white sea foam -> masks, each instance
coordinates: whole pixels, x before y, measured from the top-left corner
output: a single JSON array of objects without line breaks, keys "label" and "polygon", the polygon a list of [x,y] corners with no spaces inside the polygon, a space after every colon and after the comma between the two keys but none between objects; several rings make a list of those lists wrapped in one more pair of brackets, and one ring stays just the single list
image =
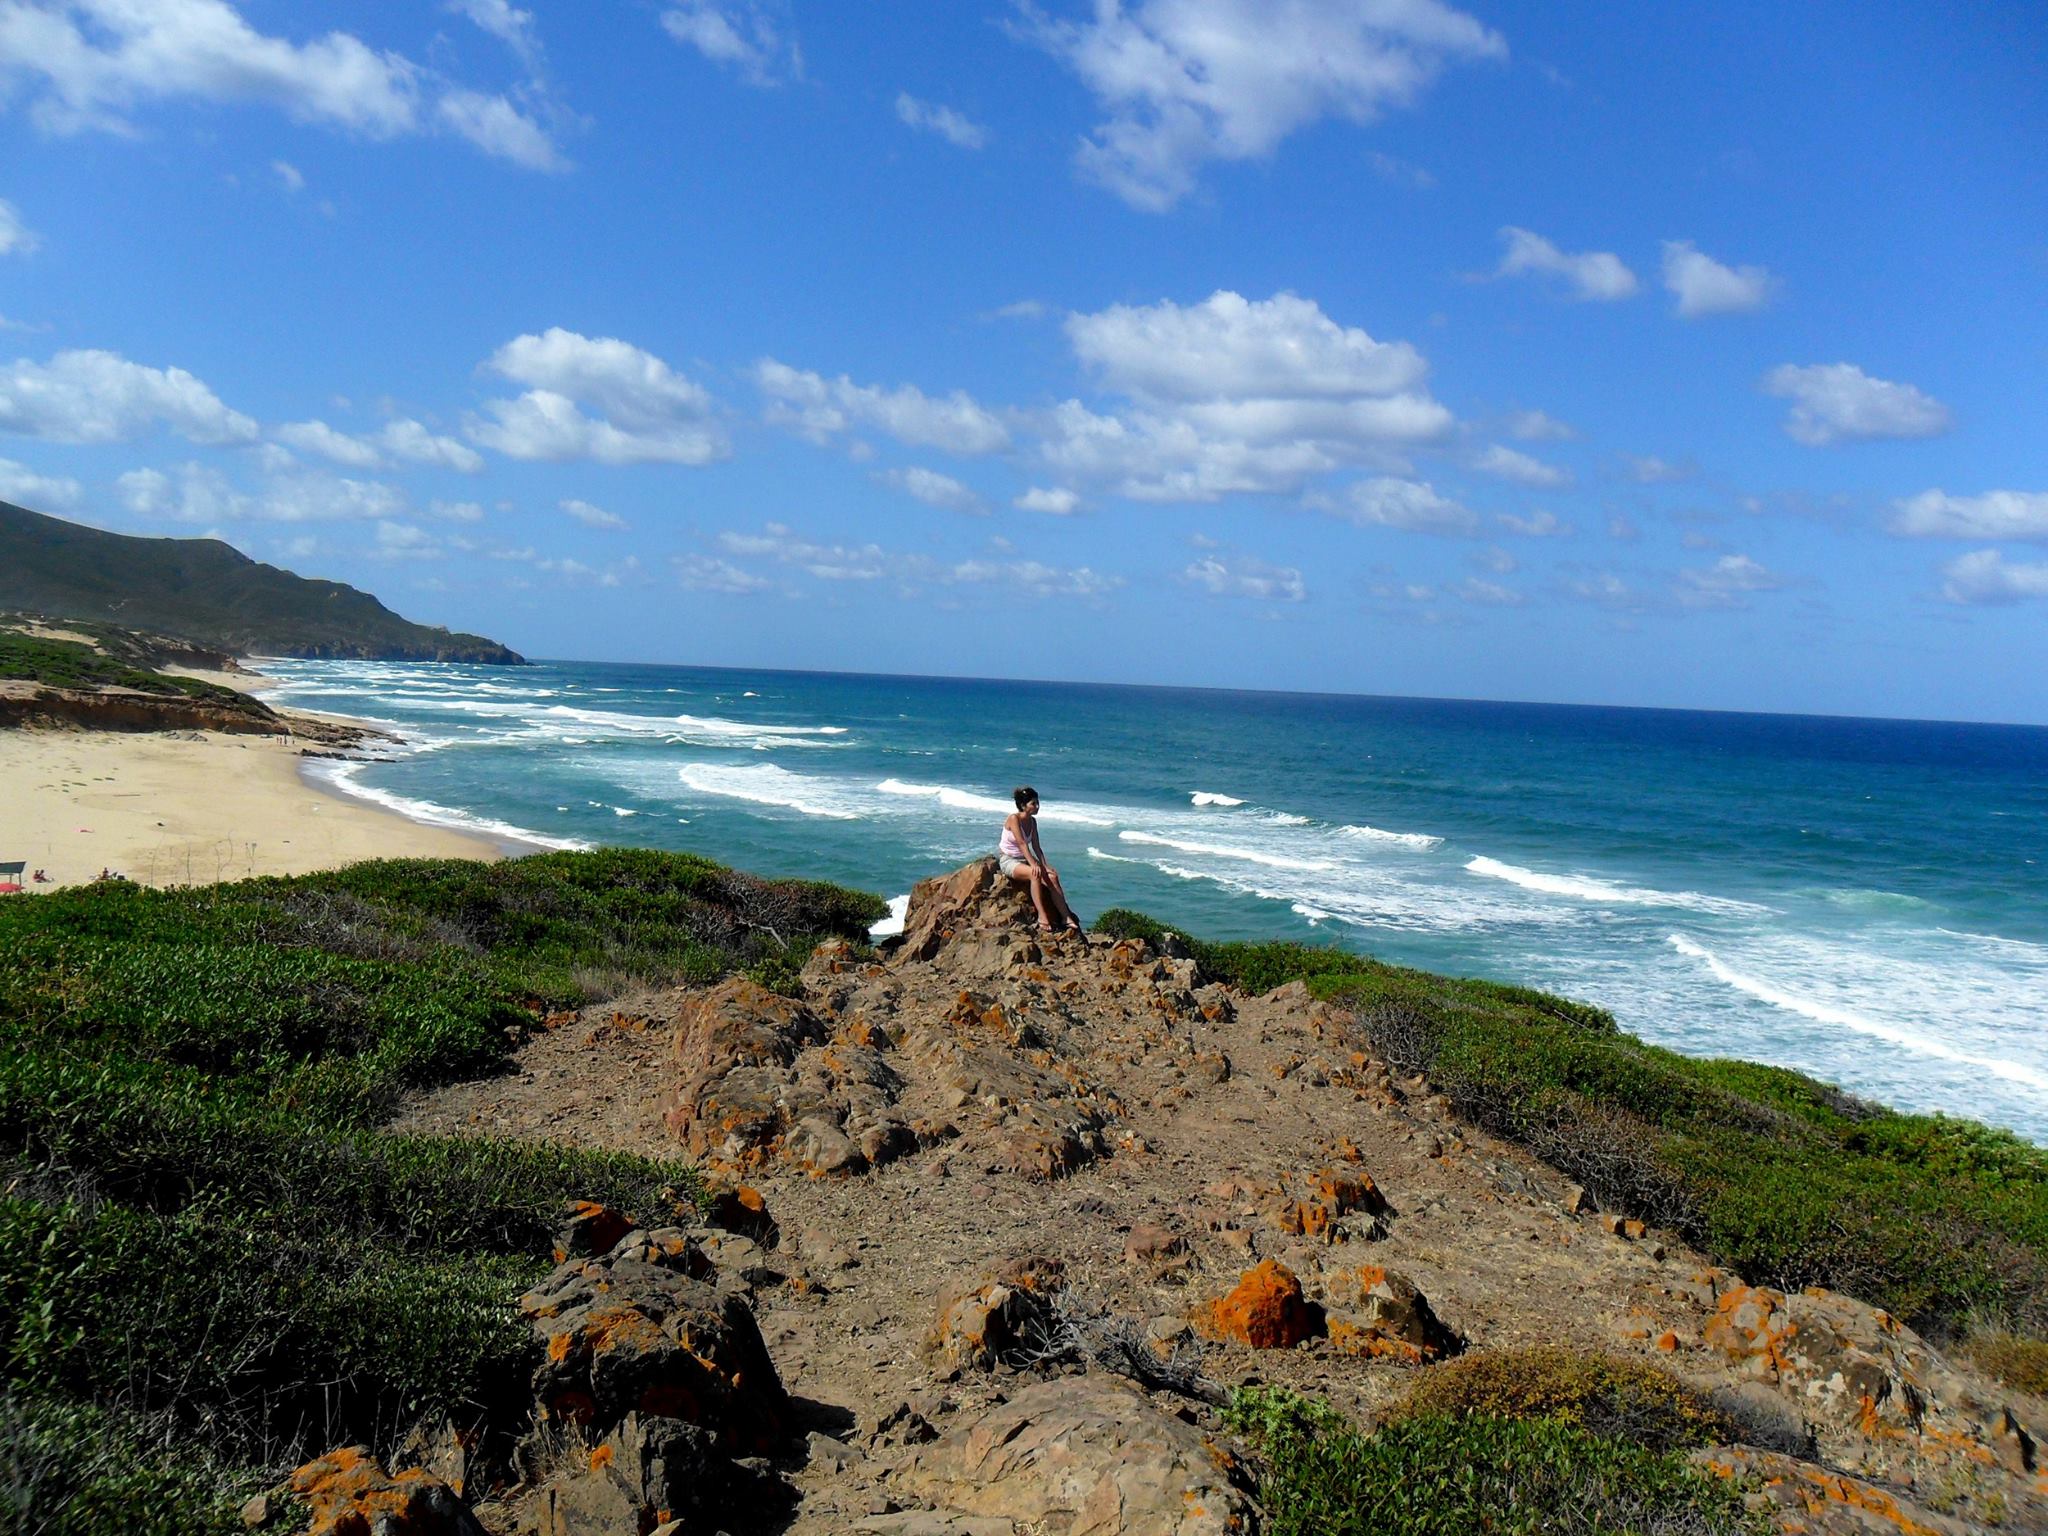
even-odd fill
[{"label": "white sea foam", "polygon": [[1191,803],[1197,807],[1239,807],[1246,802],[1242,799],[1214,792],[1195,791],[1190,794]]},{"label": "white sea foam", "polygon": [[612,808],[615,815],[621,817],[631,817],[641,813],[634,809],[616,806]]},{"label": "white sea foam", "polygon": [[910,898],[907,893],[889,899],[887,916],[874,923],[869,930],[871,938],[880,939],[896,936],[903,932]]},{"label": "white sea foam", "polygon": [[1768,914],[1772,909],[1751,903],[1689,892],[1669,892],[1629,886],[1591,876],[1547,874],[1512,865],[1480,855],[1463,866],[1472,873],[1504,881],[1529,890],[1595,902],[1631,905],[1657,905],[1739,916]]},{"label": "white sea foam", "polygon": [[1756,977],[1731,967],[1713,952],[1682,934],[1668,934],[1668,943],[1682,955],[1701,962],[1716,979],[1733,988],[1770,1005],[1821,1022],[1883,1040],[1907,1050],[1973,1067],[2042,1090],[2048,1090],[2048,1074],[2027,1064],[1966,1051],[1920,1030],[1796,993],[1767,978]]},{"label": "white sea foam", "polygon": [[2007,957],[2037,964],[2048,964],[2048,945],[1996,935],[1972,933],[1940,928],[1935,931],[1944,935]]},{"label": "white sea foam", "polygon": [[737,765],[713,763],[689,763],[677,768],[678,779],[688,788],[696,792],[796,810],[802,814],[837,820],[862,820],[863,811],[858,805],[849,803],[843,791],[830,782],[790,773],[775,764]]},{"label": "white sea foam", "polygon": [[359,761],[326,760],[308,763],[308,771],[343,793],[397,813],[413,821],[541,847],[560,849],[588,849],[591,845],[578,839],[553,837],[498,820],[422,799],[402,796],[381,787],[362,783],[358,775],[370,764]]},{"label": "white sea foam", "polygon": [[1340,827],[1337,834],[1357,841],[1403,847],[1419,851],[1432,851],[1443,846],[1444,838],[1428,834],[1390,831],[1363,824],[1353,824]]},{"label": "white sea foam", "polygon": [[1183,853],[1240,860],[1272,868],[1308,872],[1325,872],[1337,867],[1329,861],[1322,859],[1306,859],[1277,854],[1245,846],[1220,844],[1180,839],[1145,831],[1124,830],[1118,833],[1120,840],[1136,844],[1167,847]]},{"label": "white sea foam", "polygon": [[[1012,801],[949,786],[907,782],[891,777],[877,784],[874,789],[889,795],[927,798],[953,809],[1006,817],[1016,809]],[[1047,823],[1078,825],[1107,828],[1115,825],[1114,818],[1102,813],[1107,808],[1060,806],[1041,806],[1039,819]]]},{"label": "white sea foam", "polygon": [[1298,915],[1302,916],[1313,925],[1318,924],[1329,919],[1331,914],[1304,902],[1292,903],[1292,910]]}]

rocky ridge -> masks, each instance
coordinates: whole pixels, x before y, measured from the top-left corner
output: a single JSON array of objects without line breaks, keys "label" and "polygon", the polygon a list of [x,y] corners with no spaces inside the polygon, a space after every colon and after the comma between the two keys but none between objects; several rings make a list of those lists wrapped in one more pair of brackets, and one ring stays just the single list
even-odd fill
[{"label": "rocky ridge", "polygon": [[[517,1076],[454,1086],[412,1105],[401,1129],[515,1135],[695,1159],[723,1191],[714,1227],[640,1229],[625,1212],[570,1212],[553,1276],[524,1300],[536,1347],[532,1428],[513,1450],[474,1454],[455,1425],[416,1434],[409,1469],[463,1494],[492,1533],[874,1532],[879,1536],[1016,1536],[1256,1530],[1259,1518],[1242,1457],[1215,1412],[1227,1386],[1252,1379],[1319,1393],[1368,1420],[1435,1361],[1467,1351],[1556,1342],[1651,1358],[1739,1409],[1755,1443],[1701,1453],[1790,1534],[2048,1529],[2048,1480],[2035,1445],[2044,1410],[1951,1361],[1885,1313],[1844,1296],[1749,1286],[1624,1213],[1592,1211],[1583,1192],[1517,1149],[1456,1121],[1424,1080],[1396,1078],[1342,1009],[1313,1001],[1298,983],[1257,998],[1207,983],[1173,942],[1041,939],[1021,895],[984,860],[917,888],[900,942],[876,959],[839,944],[819,949],[791,998],[744,981],[635,997],[556,1021],[524,1049]],[[359,1528],[394,1535],[468,1528],[425,1514]],[[347,1473],[388,1503],[395,1478],[358,1453]]]}]

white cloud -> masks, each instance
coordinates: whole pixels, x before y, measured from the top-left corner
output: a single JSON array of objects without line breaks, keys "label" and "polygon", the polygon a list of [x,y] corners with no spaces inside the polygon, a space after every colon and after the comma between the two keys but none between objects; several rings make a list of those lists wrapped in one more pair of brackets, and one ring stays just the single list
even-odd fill
[{"label": "white cloud", "polygon": [[889,559],[881,547],[872,543],[860,546],[822,545],[801,537],[785,524],[768,523],[760,534],[720,533],[717,542],[726,553],[744,557],[769,558],[783,564],[799,567],[818,579],[863,581],[878,579],[887,574]]},{"label": "white cloud", "polygon": [[958,389],[943,397],[930,396],[910,384],[894,388],[855,384],[844,374],[834,380],[769,359],[763,359],[754,369],[755,383],[771,399],[770,418],[819,442],[859,426],[877,429],[908,445],[934,448],[960,455],[990,454],[1010,445],[1010,432],[995,415]]},{"label": "white cloud", "polygon": [[276,108],[297,121],[334,126],[376,140],[420,132],[429,122],[421,102],[434,100],[434,118],[490,151],[529,165],[547,163],[533,140],[541,131],[515,132],[518,111],[505,100],[451,84],[395,52],[376,49],[349,33],[334,30],[303,44],[260,32],[227,0],[10,0],[0,7],[0,84],[30,82],[30,115],[45,132],[133,132],[132,112],[155,101],[254,102]]},{"label": "white cloud", "polygon": [[1080,503],[1079,494],[1069,489],[1031,487],[1014,499],[1012,505],[1020,510],[1056,516],[1068,516],[1076,511]]},{"label": "white cloud", "polygon": [[467,523],[479,523],[485,518],[484,510],[480,504],[472,501],[450,502],[437,500],[431,503],[430,510],[433,516],[444,520]]},{"label": "white cloud", "polygon": [[448,10],[464,15],[480,28],[509,47],[530,67],[537,61],[540,50],[533,13],[514,6],[507,0],[447,0]]},{"label": "white cloud", "polygon": [[1781,365],[1766,376],[1762,386],[1767,394],[1793,400],[1783,428],[1790,437],[1809,446],[1827,446],[1845,441],[1928,438],[1947,432],[1952,420],[1948,407],[1911,385],[1874,378],[1852,364],[1840,363],[1831,365]]},{"label": "white cloud", "polygon": [[1906,536],[1966,539],[2011,539],[2048,541],[2048,492],[1991,491],[1974,497],[1953,496],[1935,488],[1895,503],[1891,531]]},{"label": "white cloud", "polygon": [[1618,513],[1610,517],[1607,527],[1608,536],[1622,542],[1632,542],[1640,537],[1640,530],[1634,522],[1624,514]]},{"label": "white cloud", "polygon": [[1467,603],[1479,606],[1504,607],[1522,607],[1528,601],[1523,594],[1500,584],[1476,578],[1468,578],[1454,589],[1457,596]]},{"label": "white cloud", "polygon": [[1676,483],[1691,479],[1697,471],[1691,465],[1669,461],[1653,456],[1622,455],[1623,464],[1631,478],[1641,484]]},{"label": "white cloud", "polygon": [[1571,579],[1566,585],[1567,595],[1596,606],[1624,612],[1639,612],[1649,606],[1648,599],[1620,576],[1610,571],[1596,571]]},{"label": "white cloud", "polygon": [[924,576],[945,584],[996,584],[1039,597],[1073,597],[1092,600],[1101,598],[1125,585],[1123,577],[1099,573],[1089,567],[1058,567],[1031,560],[1002,562],[971,560],[947,566],[935,566],[913,559],[910,573],[914,579]]},{"label": "white cloud", "polygon": [[1440,436],[1453,424],[1451,414],[1422,388],[1426,361],[1407,343],[1381,343],[1361,329],[1338,326],[1312,301],[1284,293],[1258,302],[1221,290],[1198,305],[1123,306],[1070,316],[1065,326],[1080,361],[1110,389],[1129,397],[1129,407],[1108,415],[1069,399],[1039,417],[1041,457],[1063,478],[1102,482],[1128,498],[1157,501],[1208,501],[1233,492],[1293,492],[1313,477],[1350,463],[1388,467],[1400,448]]},{"label": "white cloud", "polygon": [[543,127],[504,96],[463,88],[452,88],[440,97],[435,110],[441,124],[489,154],[531,170],[554,172],[566,170],[569,165]]},{"label": "white cloud", "polygon": [[1950,602],[1967,605],[2000,605],[2048,598],[2048,562],[2029,564],[2006,564],[1999,550],[1987,549],[1964,554],[1945,566],[1942,595]]},{"label": "white cloud", "polygon": [[353,468],[377,468],[383,463],[382,456],[373,445],[337,430],[319,419],[279,426],[274,434],[277,440],[299,451],[316,454],[329,460]]},{"label": "white cloud", "polygon": [[687,590],[743,595],[756,593],[771,589],[773,582],[745,571],[729,562],[702,555],[673,556],[671,561],[678,583]]},{"label": "white cloud", "polygon": [[986,510],[980,498],[971,488],[954,478],[923,467],[913,467],[883,471],[875,476],[879,482],[901,491],[924,504],[943,510],[978,515]]},{"label": "white cloud", "polygon": [[24,225],[16,208],[7,200],[0,200],[0,256],[16,253],[25,254],[36,249],[39,242],[37,237]]},{"label": "white cloud", "polygon": [[1509,435],[1523,441],[1559,441],[1576,439],[1578,433],[1570,425],[1540,410],[1531,409],[1512,413],[1506,420],[1505,425]]},{"label": "white cloud", "polygon": [[935,134],[964,149],[977,150],[984,148],[989,138],[986,128],[972,121],[951,107],[924,101],[900,91],[896,99],[895,108],[898,119],[911,128]]},{"label": "white cloud", "polygon": [[1024,33],[1072,67],[1108,115],[1078,150],[1081,171],[1140,209],[1163,212],[1193,189],[1199,168],[1209,160],[1243,161],[1268,157],[1291,134],[1329,117],[1364,124],[1416,100],[1447,63],[1507,57],[1504,40],[1477,20],[1436,0],[1284,0],[1132,0],[1097,0],[1092,21],[1054,19],[1026,4]]},{"label": "white cloud", "polygon": [[293,469],[272,476],[261,492],[252,493],[239,488],[217,469],[189,462],[172,474],[153,469],[133,470],[118,477],[114,485],[125,507],[134,514],[206,524],[251,520],[290,522],[394,519],[405,512],[405,500],[394,488],[378,482],[339,477],[327,472]]},{"label": "white cloud", "polygon": [[1299,568],[1270,565],[1250,557],[1234,557],[1229,563],[1214,554],[1196,560],[1183,569],[1182,578],[1215,596],[1252,598],[1256,600],[1298,602],[1305,600],[1307,591]]},{"label": "white cloud", "polygon": [[1563,523],[1552,512],[1540,510],[1527,517],[1510,514],[1497,515],[1496,522],[1508,532],[1525,537],[1565,537],[1573,532],[1571,525]]},{"label": "white cloud", "polygon": [[77,479],[45,476],[16,461],[0,458],[0,500],[37,509],[53,506],[69,507],[81,499],[82,489]]},{"label": "white cloud", "polygon": [[707,391],[650,353],[616,338],[589,338],[559,327],[538,335],[522,335],[499,349],[483,366],[530,389],[516,399],[485,402],[493,421],[472,416],[465,427],[471,440],[522,461],[590,459],[612,464],[659,462],[702,465],[727,456],[730,450],[726,433],[715,417],[715,404]]},{"label": "white cloud", "polygon": [[624,530],[629,526],[624,519],[615,514],[584,500],[571,498],[558,501],[558,507],[563,513],[584,526],[594,529],[612,531]]},{"label": "white cloud", "polygon": [[1519,563],[1509,551],[1499,545],[1491,545],[1467,556],[1468,562],[1497,575],[1511,574],[1519,568]]},{"label": "white cloud", "polygon": [[295,194],[303,190],[306,183],[303,173],[291,163],[281,159],[274,159],[271,163],[271,169],[280,186],[288,193]]},{"label": "white cloud", "polygon": [[1524,486],[1544,488],[1556,488],[1569,485],[1573,478],[1567,470],[1546,463],[1524,453],[1497,444],[1491,446],[1474,461],[1473,467],[1484,473]]},{"label": "white cloud", "polygon": [[57,353],[47,365],[21,359],[0,369],[0,431],[73,444],[114,442],[134,437],[153,425],[162,424],[197,444],[214,445],[252,441],[259,433],[255,421],[225,406],[201,380],[181,369],[160,370],[131,362],[114,353],[97,350],[75,350]]},{"label": "white cloud", "polygon": [[1363,329],[1340,327],[1312,301],[1284,292],[1264,301],[1248,301],[1233,291],[1220,290],[1202,303],[1184,308],[1169,301],[1142,307],[1117,305],[1096,313],[1069,315],[1065,328],[1078,359],[1119,392],[1150,399],[1188,401],[1255,398],[1332,399],[1394,395],[1419,385],[1427,371],[1426,362],[1411,344],[1378,342]]},{"label": "white cloud", "polygon": [[401,461],[450,469],[469,474],[480,472],[485,461],[475,451],[452,437],[434,434],[417,420],[401,418],[390,422],[378,433],[375,441],[390,456]]},{"label": "white cloud", "polygon": [[1383,476],[1360,481],[1350,486],[1346,499],[1331,504],[1330,510],[1360,525],[1376,525],[1411,531],[1453,536],[1471,535],[1479,529],[1479,517],[1463,505],[1442,496],[1428,483]]},{"label": "white cloud", "polygon": [[1000,306],[984,315],[985,319],[1034,320],[1045,317],[1050,312],[1050,306],[1038,299],[1022,299]]},{"label": "white cloud", "polygon": [[1395,156],[1379,151],[1370,151],[1366,161],[1381,178],[1392,183],[1418,190],[1428,190],[1436,185],[1436,177],[1424,168]]},{"label": "white cloud", "polygon": [[435,537],[415,525],[386,520],[377,524],[375,553],[381,558],[394,559],[406,558],[413,559],[439,558],[443,552]]},{"label": "white cloud", "polygon": [[1689,607],[1721,607],[1740,606],[1742,597],[1748,594],[1780,589],[1784,580],[1752,557],[1738,553],[1723,556],[1708,567],[1682,570],[1679,574],[1679,600]]},{"label": "white cloud", "polygon": [[1727,267],[1699,251],[1690,241],[1666,241],[1663,245],[1663,279],[1665,287],[1678,299],[1676,313],[1685,318],[1757,310],[1767,302],[1774,284],[1770,273],[1761,266]]},{"label": "white cloud", "polygon": [[1500,278],[1529,272],[1554,277],[1562,281],[1576,299],[1611,302],[1627,298],[1638,292],[1639,283],[1634,273],[1615,254],[1608,252],[1566,253],[1546,238],[1525,229],[1509,226],[1499,232],[1507,247],[1495,275]]},{"label": "white cloud", "polygon": [[800,49],[758,0],[682,0],[662,13],[663,28],[678,42],[696,50],[714,63],[731,67],[749,84],[764,88],[802,77],[803,63]]}]

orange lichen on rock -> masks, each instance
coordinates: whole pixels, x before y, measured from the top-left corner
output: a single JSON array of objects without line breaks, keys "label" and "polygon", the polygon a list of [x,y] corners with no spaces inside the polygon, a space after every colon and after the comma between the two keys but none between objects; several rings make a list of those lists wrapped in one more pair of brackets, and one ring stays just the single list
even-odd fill
[{"label": "orange lichen on rock", "polygon": [[288,1480],[290,1491],[304,1499],[312,1513],[306,1536],[447,1536],[483,1536],[482,1529],[457,1494],[443,1482],[416,1467],[390,1475],[364,1446],[345,1447],[299,1467]]},{"label": "orange lichen on rock", "polygon": [[1323,1332],[1319,1311],[1310,1306],[1294,1273],[1278,1261],[1268,1259],[1244,1273],[1235,1289],[1207,1305],[1198,1321],[1203,1331],[1213,1337],[1261,1349],[1290,1348]]}]

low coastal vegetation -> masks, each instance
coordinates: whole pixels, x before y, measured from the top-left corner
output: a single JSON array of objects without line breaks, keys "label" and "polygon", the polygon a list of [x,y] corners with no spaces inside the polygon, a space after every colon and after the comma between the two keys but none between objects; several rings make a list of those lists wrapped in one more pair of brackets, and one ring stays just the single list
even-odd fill
[{"label": "low coastal vegetation", "polygon": [[129,1529],[189,1532],[237,1528],[229,1496],[300,1453],[354,1440],[387,1446],[423,1413],[467,1410],[526,1384],[531,1336],[511,1303],[548,1268],[550,1230],[567,1199],[597,1199],[653,1222],[681,1215],[702,1193],[688,1166],[528,1143],[396,1135],[379,1128],[402,1092],[501,1067],[536,1020],[634,984],[702,980],[743,969],[788,978],[821,936],[861,937],[886,906],[868,894],[807,882],[759,880],[688,855],[612,849],[504,862],[381,861],[308,877],[159,891],[113,882],[0,904],[0,1515],[38,1532],[98,1531],[117,1508]]},{"label": "low coastal vegetation", "polygon": [[[1681,1056],[1622,1033],[1605,1011],[1525,988],[1449,978],[1382,963],[1344,950],[1293,943],[1221,943],[1184,939],[1205,975],[1255,991],[1301,980],[1312,995],[1354,1010],[1363,1033],[1399,1073],[1424,1075],[1463,1117],[1520,1144],[1581,1183],[1606,1207],[1665,1226],[1747,1279],[1788,1290],[1826,1285],[1885,1307],[1939,1339],[2005,1329],[1983,1361],[2015,1382],[2041,1368],[2039,1339],[2048,1334],[2048,1153],[2008,1133],[1950,1117],[1902,1114],[1857,1100],[1827,1084],[1782,1068]],[[1098,924],[1105,932],[1160,940],[1168,930],[1143,914],[1113,909]]]},{"label": "low coastal vegetation", "polygon": [[121,688],[152,694],[177,694],[217,704],[237,707],[255,703],[235,690],[203,680],[167,674],[141,662],[78,641],[37,636],[0,627],[0,680],[34,682],[45,686],[78,689]]},{"label": "low coastal vegetation", "polygon": [[1433,1395],[1401,1405],[1368,1434],[1323,1401],[1282,1388],[1240,1388],[1225,1417],[1262,1455],[1260,1490],[1271,1536],[1455,1536],[1479,1530],[1506,1536],[1545,1536],[1558,1531],[1633,1533],[1637,1536],[1761,1536],[1771,1524],[1746,1511],[1738,1489],[1687,1461],[1687,1450],[1710,1443],[1718,1427],[1711,1410],[1661,1371],[1591,1358],[1534,1361],[1502,1356],[1482,1385],[1441,1366],[1423,1381],[1445,1380]]}]

